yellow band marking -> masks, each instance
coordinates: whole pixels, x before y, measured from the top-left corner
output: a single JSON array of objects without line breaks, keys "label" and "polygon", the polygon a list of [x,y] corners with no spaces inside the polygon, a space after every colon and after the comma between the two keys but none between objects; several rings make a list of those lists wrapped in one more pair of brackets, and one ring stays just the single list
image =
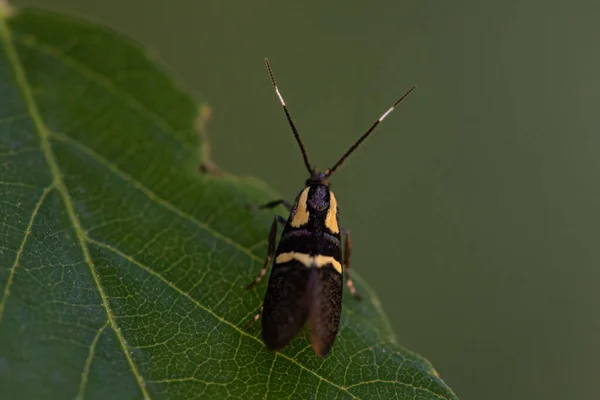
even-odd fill
[{"label": "yellow band marking", "polygon": [[333,233],[339,233],[339,228],[337,218],[337,201],[332,191],[330,191],[330,205],[326,216],[325,223],[326,227]]},{"label": "yellow band marking", "polygon": [[309,212],[307,208],[307,204],[308,194],[310,188],[306,187],[302,192],[298,200],[295,214],[291,222],[291,226],[296,228],[301,226],[307,224],[309,220]]},{"label": "yellow band marking", "polygon": [[274,263],[280,264],[288,262],[294,260],[298,261],[307,267],[315,267],[319,268],[324,267],[331,264],[337,272],[342,273],[342,267],[339,261],[335,260],[332,256],[328,256],[318,255],[313,256],[305,253],[291,252],[287,252],[278,255]]}]

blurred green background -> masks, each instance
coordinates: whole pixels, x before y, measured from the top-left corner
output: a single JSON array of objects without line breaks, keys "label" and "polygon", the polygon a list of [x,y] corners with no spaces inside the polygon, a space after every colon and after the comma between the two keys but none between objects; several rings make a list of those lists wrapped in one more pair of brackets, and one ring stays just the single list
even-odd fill
[{"label": "blurred green background", "polygon": [[600,231],[600,45],[600,3],[592,1],[407,1],[339,2],[106,0],[12,0],[13,5],[39,7],[74,14],[109,25],[155,49],[186,85],[215,108],[210,127],[215,162],[234,174],[257,176],[292,200],[306,177],[300,156],[266,74],[262,58],[270,57],[282,92],[307,145],[312,160],[322,168],[329,167],[364,130],[403,92],[416,82],[420,88],[378,128],[377,133],[332,179],[341,208],[342,223],[353,233],[354,268],[377,289],[401,344],[426,356],[462,399],[600,399],[599,335]]}]

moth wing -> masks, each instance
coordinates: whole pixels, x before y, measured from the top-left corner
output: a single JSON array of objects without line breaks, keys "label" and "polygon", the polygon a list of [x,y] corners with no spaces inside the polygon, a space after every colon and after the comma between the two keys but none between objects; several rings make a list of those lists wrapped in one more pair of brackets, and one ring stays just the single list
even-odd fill
[{"label": "moth wing", "polygon": [[327,355],[333,345],[338,332],[342,306],[343,284],[343,278],[342,274],[335,270],[331,264],[320,268],[311,268],[309,278],[308,285],[309,314],[308,318],[311,332],[311,344],[315,353],[323,357]]},{"label": "moth wing", "polygon": [[309,306],[307,299],[307,285],[311,270],[296,260],[292,260],[283,264],[274,264],[269,280],[267,291],[263,305],[262,320],[262,334],[264,342],[268,350],[277,350],[283,348],[295,337],[305,324],[308,316]]}]

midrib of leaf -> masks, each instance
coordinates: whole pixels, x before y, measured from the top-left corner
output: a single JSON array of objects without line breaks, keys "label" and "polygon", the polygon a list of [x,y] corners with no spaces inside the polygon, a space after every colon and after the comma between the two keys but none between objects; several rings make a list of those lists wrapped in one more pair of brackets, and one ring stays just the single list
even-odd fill
[{"label": "midrib of leaf", "polygon": [[33,97],[32,92],[16,49],[13,43],[11,33],[5,18],[0,18],[0,32],[7,56],[15,75],[16,82],[22,93],[23,98],[40,140],[40,146],[51,171],[53,179],[53,184],[60,195],[74,229],[86,263],[94,280],[109,321],[121,346],[125,357],[135,377],[139,387],[145,399],[150,399],[142,377],[129,353],[126,342],[116,324],[113,313],[109,306],[107,297],[100,283],[99,277],[94,268],[93,262],[86,243],[85,237],[60,171],[53,151],[50,144],[50,133],[43,120]]},{"label": "midrib of leaf", "polygon": [[[114,174],[127,181],[153,201],[184,219],[191,221],[218,239],[230,245],[258,263],[263,263],[261,259],[248,248],[183,211],[157,195],[138,181],[116,167],[91,149],[67,136],[49,131],[39,112],[17,52],[13,44],[15,40],[52,56],[58,59],[81,75],[98,83],[108,91],[125,102],[164,130],[176,136],[176,132],[155,114],[145,109],[144,105],[127,94],[115,89],[110,80],[77,61],[72,60],[60,53],[50,45],[41,43],[37,40],[24,42],[13,37],[4,19],[0,19],[0,30],[9,60],[14,70],[17,82],[22,92],[23,97],[40,139],[40,145],[53,175],[54,185],[62,199],[77,236],[78,241],[107,313],[109,322],[119,341],[125,356],[145,398],[150,398],[145,386],[144,381],[127,349],[127,344],[116,324],[106,296],[94,267],[87,243],[91,243],[103,247],[120,255],[152,275],[156,276],[173,289],[193,302],[198,307],[234,329],[242,335],[262,344],[259,339],[238,328],[235,324],[218,315],[213,311],[197,302],[186,293],[157,273],[115,248],[91,238],[84,233],[76,214],[50,143],[51,139],[63,141],[76,148],[106,167]],[[276,353],[275,357],[280,356],[320,379],[319,385],[324,381],[353,398],[357,398],[347,389],[365,384],[377,382],[393,383],[427,392],[440,398],[444,398],[424,387],[416,387],[405,382],[380,380],[361,382],[348,387],[337,385],[290,357],[282,353]],[[371,288],[360,277],[355,276],[371,296],[373,305],[386,325],[388,333],[392,332],[387,319]],[[85,388],[86,373],[83,369],[81,387]],[[87,365],[92,361],[89,357]],[[94,352],[90,350],[91,358]]]}]

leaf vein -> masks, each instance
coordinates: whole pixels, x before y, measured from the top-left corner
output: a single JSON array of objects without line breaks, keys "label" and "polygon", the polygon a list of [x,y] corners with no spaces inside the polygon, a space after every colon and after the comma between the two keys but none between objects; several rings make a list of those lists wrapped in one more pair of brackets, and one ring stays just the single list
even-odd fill
[{"label": "leaf vein", "polygon": [[268,393],[269,395],[271,377],[273,373],[273,371],[276,361],[277,357],[277,353],[275,353],[273,357],[272,363],[267,377],[266,387],[264,399],[267,399]]},{"label": "leaf vein", "polygon": [[38,188],[38,186],[33,185],[25,183],[19,182],[14,182],[0,181],[0,185],[7,186],[14,186],[28,188]]},{"label": "leaf vein", "polygon": [[[117,176],[134,187],[155,203],[172,212],[181,218],[194,224],[221,241],[232,246],[237,250],[243,253],[256,262],[262,265],[264,259],[259,257],[248,248],[222,233],[215,230],[202,221],[187,213],[181,210],[168,201],[160,197],[132,176],[116,167],[101,155],[91,149],[83,144],[68,136],[57,132],[52,132],[51,136],[55,139],[67,144],[80,151],[91,158]],[[389,338],[393,340],[393,331],[387,318],[375,293],[368,283],[355,271],[353,275],[355,281],[359,282],[365,291],[369,293],[368,297],[380,316],[381,320],[384,321]]]},{"label": "leaf vein", "polygon": [[[231,322],[218,315],[211,309],[203,305],[191,297],[189,293],[185,292],[160,274],[128,255],[116,248],[110,245],[89,237],[86,237],[87,241],[90,243],[106,249],[116,254],[142,269],[151,275],[159,279],[168,286],[186,298],[202,310],[208,313],[222,323],[229,326],[235,330],[240,334],[248,337],[262,345],[261,340],[256,337],[249,334]],[[280,356],[297,365],[303,370],[328,383],[340,390],[354,397],[347,389],[332,382],[317,374],[294,359],[282,353],[276,353]]]},{"label": "leaf vein", "polygon": [[76,400],[83,400],[84,396],[88,378],[91,365],[95,352],[95,348],[98,342],[100,337],[104,331],[106,327],[110,324],[110,320],[107,320],[105,324],[98,330],[89,348],[89,352],[82,372],[81,379],[77,396],[76,395]]},{"label": "leaf vein", "polygon": [[16,121],[28,118],[29,116],[29,114],[24,112],[25,113],[19,113],[8,117],[2,118],[0,120],[0,124],[7,124]]},{"label": "leaf vein", "polygon": [[[125,172],[117,168],[102,156],[88,147],[77,141],[63,134],[54,132],[50,135],[55,139],[65,143],[82,152],[120,178],[134,187],[145,195],[152,201],[177,215],[177,216],[194,224],[220,240],[230,245],[239,251],[245,254],[251,259],[258,263],[262,263],[262,259],[260,258],[247,248],[229,237],[213,229],[193,216],[181,210],[166,200],[160,197],[140,182]],[[369,294],[373,304],[378,312],[386,323],[386,327],[388,331],[388,338],[393,338],[391,328],[378,300],[372,289],[364,281],[356,272],[354,275],[355,280],[360,282]],[[194,300],[186,293],[182,291],[175,285],[147,267],[143,266],[144,269],[158,277],[175,289],[193,301],[200,307],[209,312],[221,321],[230,325],[239,331],[236,325],[228,321],[224,320],[209,309]],[[100,242],[88,236],[87,240],[92,243],[105,247],[121,255],[140,266],[142,266],[131,257],[126,255],[110,245]],[[291,358],[284,356],[321,379],[325,379],[313,371],[308,369]],[[256,337],[249,335],[245,332],[241,331],[241,333],[259,341]],[[332,383],[335,386],[341,389],[343,387]]]},{"label": "leaf vein", "polygon": [[107,297],[101,285],[90,254],[85,241],[85,236],[75,211],[52,148],[49,129],[45,124],[34,97],[16,48],[13,43],[14,39],[5,19],[0,19],[0,37],[3,42],[7,57],[13,69],[17,84],[20,89],[29,114],[33,122],[38,135],[42,151],[50,168],[53,179],[53,183],[61,197],[74,230],[85,261],[89,268],[90,273],[96,285],[108,317],[119,341],[125,356],[139,386],[144,398],[149,400],[150,398],[142,378],[128,350],[127,345],[116,324],[112,311],[109,306]]},{"label": "leaf vein", "polygon": [[128,93],[119,88],[110,78],[95,71],[90,67],[75,59],[69,56],[61,49],[39,40],[39,38],[32,36],[23,37],[22,35],[17,34],[12,36],[14,40],[24,45],[37,50],[54,58],[73,70],[88,80],[97,84],[132,109],[138,112],[161,129],[177,138],[182,146],[185,141],[180,133],[176,131],[173,127],[162,118]]},{"label": "leaf vein", "polygon": [[[75,147],[106,167],[122,179],[129,182],[138,190],[145,194],[152,201],[164,207],[182,218],[192,222],[210,233],[216,238],[230,245],[257,262],[262,262],[252,251],[229,237],[213,229],[208,225],[176,207],[171,203],[161,198],[149,189],[129,175],[114,166],[101,156],[82,144],[62,134],[51,133],[44,124],[35,104],[15,49],[10,41],[10,36],[7,36],[6,46],[11,47],[14,54],[12,61],[16,74],[20,76],[19,82],[31,114],[36,124],[44,152],[52,171],[57,188],[63,200],[76,232],[86,261],[95,280],[110,320],[116,332],[132,370],[145,397],[149,398],[142,379],[127,350],[127,346],[124,339],[116,328],[115,322],[106,297],[101,286],[85,241],[92,241],[83,232],[75,212],[65,184],[62,180],[59,168],[51,148],[51,138],[65,142]],[[205,308],[205,310],[211,312],[215,317],[232,326],[242,334],[259,341],[256,337],[247,334],[231,323],[222,319],[210,310]],[[281,355],[320,379],[325,380],[321,376],[289,357]],[[374,297],[373,303],[380,314],[382,313],[380,305]],[[341,390],[351,395],[346,389],[331,382],[326,381]],[[8,29],[4,26],[5,34],[11,35]],[[363,281],[357,275],[358,280]]]},{"label": "leaf vein", "polygon": [[14,278],[15,272],[19,264],[20,258],[22,254],[28,238],[30,235],[33,224],[39,210],[48,194],[55,186],[53,184],[46,188],[45,188],[35,206],[29,221],[22,240],[9,273],[8,279],[7,279],[2,297],[0,300],[0,323],[2,323],[5,306],[10,293],[10,289]]},{"label": "leaf vein", "polygon": [[376,379],[367,381],[363,381],[352,385],[346,386],[346,389],[350,389],[362,386],[369,384],[373,384],[380,383],[385,384],[398,385],[412,388],[416,392],[423,391],[436,397],[442,400],[450,400],[450,398],[444,396],[434,392],[426,388],[422,387],[418,387],[404,382],[390,380]]},{"label": "leaf vein", "polygon": [[72,146],[87,155],[114,174],[126,182],[130,183],[131,185],[145,195],[152,201],[170,211],[181,218],[194,224],[221,241],[230,245],[250,258],[258,262],[262,262],[262,260],[247,248],[225,235],[213,229],[202,221],[176,207],[171,203],[160,197],[140,182],[125,172],[119,169],[113,165],[101,155],[95,152],[88,147],[66,135],[52,132],[51,136],[56,139]]}]

